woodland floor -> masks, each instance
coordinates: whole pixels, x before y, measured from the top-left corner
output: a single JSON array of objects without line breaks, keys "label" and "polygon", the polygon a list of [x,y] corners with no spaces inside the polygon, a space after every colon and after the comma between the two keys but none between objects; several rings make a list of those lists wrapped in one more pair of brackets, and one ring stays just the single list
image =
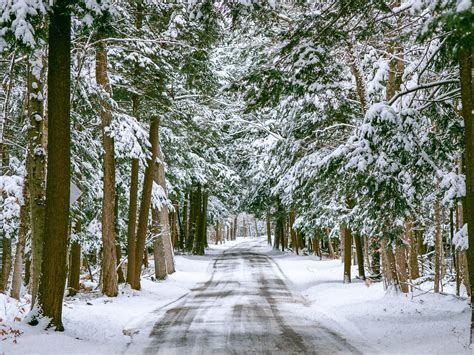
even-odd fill
[{"label": "woodland floor", "polygon": [[[386,294],[381,283],[368,284],[354,280],[352,284],[342,284],[342,263],[338,260],[321,260],[312,256],[298,256],[276,252],[266,246],[264,238],[254,239],[247,238],[217,246],[211,246],[205,257],[177,256],[177,272],[163,282],[142,281],[142,291],[138,292],[122,287],[120,297],[110,299],[93,292],[80,294],[73,298],[66,298],[64,312],[65,332],[43,331],[38,327],[29,327],[23,320],[28,308],[28,298],[17,301],[0,294],[0,353],[12,354],[127,353],[199,354],[324,353],[457,353],[474,353],[467,347],[469,311],[466,300],[449,295],[437,295],[420,291],[414,295]],[[15,335],[12,329],[23,333]]]}]

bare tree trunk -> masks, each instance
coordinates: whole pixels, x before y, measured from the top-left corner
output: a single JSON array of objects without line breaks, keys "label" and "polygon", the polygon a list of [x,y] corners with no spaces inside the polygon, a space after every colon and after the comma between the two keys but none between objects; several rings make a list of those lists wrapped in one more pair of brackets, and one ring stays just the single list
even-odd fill
[{"label": "bare tree trunk", "polygon": [[3,236],[2,241],[2,267],[0,277],[0,293],[6,291],[8,286],[8,281],[10,276],[12,260],[11,240],[9,237]]},{"label": "bare tree trunk", "polygon": [[71,18],[68,0],[57,0],[54,5],[49,17],[48,86],[48,159],[46,193],[45,227],[43,245],[43,255],[49,256],[42,259],[41,276],[38,295],[39,311],[45,316],[50,318],[52,323],[59,331],[63,330],[62,319],[62,307],[66,278],[70,184],[70,78],[71,56]]},{"label": "bare tree trunk", "polygon": [[[166,269],[168,274],[171,274],[175,272],[175,266],[173,246],[171,240],[171,234],[169,220],[169,213],[167,205],[163,205],[160,211],[160,227],[163,243],[166,262]],[[159,162],[155,169],[155,181],[163,190],[166,196],[168,196],[167,191],[165,173],[164,162],[164,158],[159,141],[159,135],[158,138],[158,144],[157,151]]]},{"label": "bare tree trunk", "polygon": [[28,64],[28,113],[29,117],[28,138],[28,181],[31,228],[31,273],[30,292],[32,296],[32,306],[36,305],[36,300],[41,272],[42,254],[45,224],[45,204],[46,150],[46,145],[44,139],[45,128],[43,83],[45,68],[43,54],[40,50],[35,50]]},{"label": "bare tree trunk", "polygon": [[150,159],[147,160],[147,166],[145,170],[140,211],[136,235],[136,246],[135,250],[136,254],[135,259],[135,273],[131,287],[138,290],[141,288],[140,282],[140,278],[143,259],[143,252],[145,245],[151,201],[151,196],[154,177],[155,166],[158,153],[158,143],[159,121],[158,117],[153,117],[150,126],[150,131],[149,138],[151,145]]},{"label": "bare tree trunk", "polygon": [[365,280],[364,258],[363,253],[362,240],[362,236],[358,235],[355,235],[354,238],[355,246],[357,261],[359,278],[363,280]]},{"label": "bare tree trunk", "polygon": [[474,56],[472,48],[461,48],[459,54],[460,77],[461,87],[462,114],[464,122],[465,136],[465,155],[464,153],[465,162],[466,194],[463,211],[464,215],[464,222],[467,223],[469,244],[471,246],[467,252],[469,261],[468,265],[470,285],[471,305],[471,322],[470,343],[472,343],[474,338],[474,291],[472,288],[474,284],[474,248],[472,247],[474,244],[474,185],[473,181],[474,177],[474,119],[473,115],[474,103],[474,81],[472,75]]},{"label": "bare tree trunk", "polygon": [[128,213],[127,246],[127,282],[130,286],[135,283],[134,276],[135,278],[135,268],[136,262],[135,258],[136,254],[136,219],[137,215],[138,193],[138,183],[139,167],[139,163],[138,159],[132,159],[131,178],[130,188],[129,209]]},{"label": "bare tree trunk", "polygon": [[400,286],[401,291],[404,293],[408,293],[409,289],[408,280],[408,268],[406,254],[406,247],[403,245],[397,245],[395,249],[395,255],[397,267],[398,274],[397,274]]},{"label": "bare tree trunk", "polygon": [[20,298],[20,294],[22,281],[23,265],[24,252],[26,240],[26,233],[27,235],[29,211],[28,190],[27,186],[28,182],[28,178],[26,176],[25,178],[23,190],[23,202],[20,208],[20,222],[16,247],[13,271],[11,291],[11,297],[18,299]]},{"label": "bare tree trunk", "polygon": [[413,280],[418,279],[420,276],[419,272],[418,263],[417,244],[416,237],[413,231],[413,226],[411,222],[406,222],[406,238],[408,241],[410,247],[409,252],[409,260],[410,278]]},{"label": "bare tree trunk", "polygon": [[80,286],[80,277],[81,255],[81,244],[77,241],[73,241],[71,245],[70,256],[70,263],[68,283],[68,287],[69,295],[72,296],[76,294],[79,290]]},{"label": "bare tree trunk", "polygon": [[166,279],[168,274],[163,241],[163,237],[160,222],[160,212],[155,208],[152,209],[152,215],[154,240],[153,244],[154,252],[155,278],[159,280],[163,280]]},{"label": "bare tree trunk", "polygon": [[107,134],[106,130],[112,122],[112,109],[105,96],[111,96],[111,88],[107,74],[108,66],[107,50],[103,41],[100,41],[106,37],[103,33],[98,33],[98,39],[99,39],[96,50],[96,80],[97,84],[101,90],[101,112],[102,136],[104,152],[103,163],[103,189],[102,212],[102,264],[101,268],[102,282],[102,292],[109,297],[115,297],[118,293],[118,284],[116,268],[115,231],[115,166],[114,139]]},{"label": "bare tree trunk", "polygon": [[185,196],[183,208],[182,229],[181,238],[182,242],[180,244],[180,248],[184,250],[185,243],[188,238],[188,200],[186,194],[185,195]]},{"label": "bare tree trunk", "polygon": [[351,283],[351,264],[352,242],[352,234],[350,229],[344,226],[343,229],[344,254],[344,283]]},{"label": "bare tree trunk", "polygon": [[116,262],[117,276],[117,280],[119,284],[125,283],[125,277],[122,266],[121,262],[122,256],[122,249],[119,243],[117,243],[116,246]]},{"label": "bare tree trunk", "polygon": [[438,198],[436,198],[435,203],[434,209],[435,209],[434,213],[435,217],[435,261],[434,265],[435,269],[434,282],[434,292],[438,293],[442,290],[441,279],[441,268],[442,246],[442,242],[441,209],[440,202]]},{"label": "bare tree trunk", "polygon": [[267,244],[271,246],[272,245],[271,230],[271,216],[270,212],[267,212],[266,217],[266,221],[267,239]]},{"label": "bare tree trunk", "polygon": [[234,217],[234,223],[233,238],[231,239],[236,240],[237,235],[238,223],[238,215]]}]

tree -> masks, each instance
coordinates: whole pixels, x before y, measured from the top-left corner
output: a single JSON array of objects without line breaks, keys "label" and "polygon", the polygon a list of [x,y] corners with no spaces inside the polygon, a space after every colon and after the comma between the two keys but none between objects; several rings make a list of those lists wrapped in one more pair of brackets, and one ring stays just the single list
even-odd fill
[{"label": "tree", "polygon": [[62,319],[62,304],[66,279],[66,268],[68,233],[69,210],[70,156],[70,91],[71,57],[71,18],[69,6],[70,0],[57,0],[53,6],[50,15],[48,49],[48,158],[46,194],[45,229],[43,244],[43,255],[49,255],[42,258],[42,275],[40,281],[38,297],[38,313],[51,319],[51,323],[59,331],[63,330]]}]

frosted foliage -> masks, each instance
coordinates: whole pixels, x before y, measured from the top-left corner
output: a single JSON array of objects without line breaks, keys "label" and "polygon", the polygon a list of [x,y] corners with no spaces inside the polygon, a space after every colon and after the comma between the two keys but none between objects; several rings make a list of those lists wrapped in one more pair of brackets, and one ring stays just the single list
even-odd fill
[{"label": "frosted foliage", "polygon": [[147,156],[147,149],[150,145],[148,141],[148,134],[139,122],[132,116],[122,114],[114,113],[113,121],[106,131],[110,137],[114,138],[116,155],[120,157],[127,157],[140,159],[144,160]]},{"label": "frosted foliage", "polygon": [[8,32],[12,33],[18,41],[30,47],[34,46],[36,42],[35,35],[35,31],[31,22],[30,22],[32,18],[46,12],[45,5],[43,0],[0,0],[0,51],[2,51],[6,45],[6,41],[4,39]]},{"label": "frosted foliage", "polygon": [[0,204],[1,208],[0,213],[0,228],[7,237],[15,236],[18,225],[21,205],[23,202],[22,192],[23,188],[23,176],[19,175],[4,175],[0,177]]},{"label": "frosted foliage", "polygon": [[468,235],[467,224],[464,224],[462,228],[457,232],[455,234],[453,238],[453,243],[457,249],[462,250],[467,250],[469,246],[468,239]]},{"label": "frosted foliage", "polygon": [[162,210],[163,206],[167,206],[169,210],[173,209],[171,201],[168,199],[167,194],[163,187],[155,182],[153,183],[152,194],[152,206],[158,210]]},{"label": "frosted foliage", "polygon": [[457,12],[461,12],[465,11],[472,10],[472,1],[470,0],[458,0],[457,2],[457,6],[456,8]]}]

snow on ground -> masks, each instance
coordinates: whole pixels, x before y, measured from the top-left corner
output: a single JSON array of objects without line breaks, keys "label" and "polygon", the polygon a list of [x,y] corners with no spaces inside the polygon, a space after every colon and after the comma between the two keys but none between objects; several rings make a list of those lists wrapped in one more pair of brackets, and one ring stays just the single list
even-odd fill
[{"label": "snow on ground", "polygon": [[[176,255],[176,264],[177,272],[169,276],[167,280],[159,282],[155,282],[148,280],[141,280],[142,290],[136,291],[124,286],[120,286],[119,297],[111,298],[95,294],[81,293],[74,297],[65,298],[63,313],[64,332],[44,331],[39,327],[33,327],[26,324],[23,320],[29,310],[30,305],[27,297],[18,301],[0,293],[0,353],[11,354],[110,354],[124,351],[129,343],[134,332],[142,330],[141,326],[145,327],[148,319],[153,319],[153,311],[170,303],[184,296],[198,283],[207,281],[210,273],[210,262],[217,253],[241,241],[233,241],[219,246],[211,245],[206,256]],[[21,335],[15,336],[16,331],[21,331]]]},{"label": "snow on ground", "polygon": [[[331,322],[328,326],[340,333],[361,350],[367,353],[440,354],[445,353],[466,354],[474,352],[467,347],[468,338],[469,312],[467,300],[448,295],[436,295],[432,293],[421,293],[407,296],[400,294],[386,294],[381,283],[367,284],[356,279],[350,284],[342,284],[343,266],[340,260],[320,260],[316,257],[283,254],[261,247],[257,249],[271,255],[286,278],[290,289],[303,296],[308,307],[301,316],[309,320]],[[208,281],[211,272],[213,256],[232,246],[247,241],[240,239],[217,246],[212,245],[205,257],[176,255],[177,272],[161,283],[143,279],[140,293],[121,286],[119,298],[112,298],[84,293],[72,298],[66,298],[63,313],[65,332],[44,331],[39,327],[30,327],[22,321],[29,307],[26,299],[16,301],[0,293],[0,341],[0,353],[11,354],[63,354],[89,353],[108,354],[126,351],[129,343],[136,332],[146,332],[156,320],[156,310],[184,297],[198,283]],[[16,336],[10,330],[15,329],[24,334]],[[352,272],[356,276],[356,266]],[[262,239],[260,247],[266,242]]]},{"label": "snow on ground", "polygon": [[[305,316],[316,320],[321,313],[334,321],[337,330],[355,344],[363,344],[362,351],[373,353],[412,354],[470,354],[474,351],[468,348],[468,335],[470,311],[467,301],[454,296],[420,292],[409,295],[386,293],[381,282],[368,285],[354,278],[351,284],[342,284],[343,266],[340,260],[321,260],[313,256],[274,255],[274,259],[288,279],[294,290],[300,292],[306,300],[312,311]],[[357,275],[357,266],[352,269],[352,275]]]}]

